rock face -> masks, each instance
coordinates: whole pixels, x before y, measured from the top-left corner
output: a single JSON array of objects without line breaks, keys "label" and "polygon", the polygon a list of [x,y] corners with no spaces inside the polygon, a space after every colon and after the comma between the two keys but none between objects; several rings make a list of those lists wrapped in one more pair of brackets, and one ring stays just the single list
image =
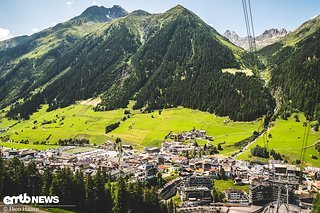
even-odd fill
[{"label": "rock face", "polygon": [[[285,29],[281,28],[283,29],[272,29],[266,30],[260,35],[255,38],[257,47],[257,49],[260,49],[268,45],[272,44],[276,42],[281,38],[288,34],[289,32]],[[228,30],[223,35],[230,41],[236,45],[243,48],[247,50],[249,49],[249,45],[248,42],[249,38],[247,37],[239,37],[233,30],[232,32]],[[250,39],[252,39],[251,36]]]},{"label": "rock face", "polygon": [[88,8],[80,15],[70,20],[76,21],[84,19],[87,21],[107,22],[117,18],[122,17],[128,15],[128,12],[124,10],[121,6],[115,5],[111,8],[106,8],[102,6],[92,6]]},{"label": "rock face", "polygon": [[280,29],[273,29],[265,30],[264,33],[257,37],[256,36],[256,41],[264,41],[270,39],[275,39],[280,38],[288,34],[288,31],[286,29],[282,28]]}]

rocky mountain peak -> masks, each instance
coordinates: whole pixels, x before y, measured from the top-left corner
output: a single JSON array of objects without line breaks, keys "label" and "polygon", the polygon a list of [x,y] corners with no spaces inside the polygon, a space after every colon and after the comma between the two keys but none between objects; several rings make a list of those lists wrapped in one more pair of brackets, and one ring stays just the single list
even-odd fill
[{"label": "rocky mountain peak", "polygon": [[256,37],[256,41],[260,41],[268,39],[276,38],[280,38],[288,34],[289,33],[286,29],[282,28],[281,29],[277,29],[271,28],[273,29],[265,30],[260,36]]},{"label": "rocky mountain peak", "polygon": [[80,15],[70,20],[76,20],[85,19],[89,21],[105,22],[110,21],[116,18],[122,17],[128,15],[128,12],[124,10],[121,6],[117,5],[115,5],[111,8],[106,8],[102,6],[96,6],[96,5],[88,8]]},{"label": "rocky mountain peak", "polygon": [[226,38],[230,39],[229,38],[235,39],[240,37],[233,31],[232,32],[229,30],[228,30],[223,34]]},{"label": "rocky mountain peak", "polygon": [[[276,29],[272,28],[272,29],[265,30],[261,35],[255,37],[256,43],[258,49],[262,48],[275,42],[289,33],[286,29],[282,28],[280,29]],[[243,48],[248,50],[249,49],[249,45],[248,42],[249,38],[247,37],[240,37],[233,31],[227,30],[224,34],[225,37],[230,41],[236,45]]]}]

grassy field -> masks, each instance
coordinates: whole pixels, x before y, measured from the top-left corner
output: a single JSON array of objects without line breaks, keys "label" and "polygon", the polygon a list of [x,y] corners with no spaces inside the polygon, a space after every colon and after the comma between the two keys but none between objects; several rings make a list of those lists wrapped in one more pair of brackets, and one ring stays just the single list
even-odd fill
[{"label": "grassy field", "polygon": [[[269,150],[273,149],[277,152],[283,154],[290,164],[293,160],[299,159],[301,150],[302,142],[304,131],[303,123],[305,120],[304,114],[298,114],[300,122],[295,122],[294,114],[287,120],[278,119],[272,123],[272,127],[270,129],[267,133],[267,136],[271,133],[271,138],[267,137],[268,145]],[[251,155],[250,150],[258,144],[263,147],[264,141],[261,136],[255,143],[251,144],[247,150],[242,154],[238,156],[238,159],[259,160],[266,161],[266,159],[258,158]],[[320,159],[314,159],[311,157],[312,155],[320,157],[314,146],[310,146],[310,147],[306,149],[306,156],[305,161],[309,163],[306,163],[312,165],[320,166]],[[312,129],[311,129],[308,142],[308,145],[312,145],[315,142],[320,139],[320,132],[316,132]]]},{"label": "grassy field", "polygon": [[[231,121],[226,117],[218,117],[212,114],[195,110],[183,108],[175,108],[163,110],[161,114],[157,111],[150,113],[142,113],[138,111],[131,110],[130,118],[122,122],[118,128],[106,135],[104,132],[107,125],[120,121],[124,115],[124,109],[104,112],[93,112],[92,106],[77,104],[61,109],[49,112],[45,112],[48,106],[44,106],[36,113],[32,115],[30,120],[22,121],[9,120],[4,117],[4,113],[1,114],[0,123],[0,129],[5,129],[9,128],[5,133],[1,133],[0,137],[8,136],[12,140],[16,142],[23,140],[29,140],[29,144],[0,142],[0,145],[15,148],[32,148],[40,150],[56,147],[52,145],[60,139],[77,138],[85,138],[89,139],[91,143],[102,144],[108,139],[115,140],[116,137],[120,137],[125,144],[130,144],[135,145],[139,148],[146,146],[160,146],[166,135],[171,132],[178,133],[191,130],[194,127],[198,129],[207,130],[207,134],[214,137],[213,144],[223,143],[221,154],[229,157],[239,149],[231,145],[246,138],[252,135],[253,131],[258,130],[262,121],[246,122],[235,122]],[[300,122],[296,122],[293,115],[287,120],[278,119],[273,124],[267,135],[271,134],[272,138],[268,138],[268,146],[269,150],[273,149],[285,156],[289,163],[299,158],[304,129],[302,125],[305,120],[304,114],[299,114]],[[258,138],[258,140],[253,144],[243,153],[238,156],[238,159],[257,160],[267,160],[251,156],[250,149],[257,144],[264,145],[263,138]],[[315,165],[320,166],[320,161],[312,158],[312,155],[320,157],[318,153],[312,145],[306,152],[306,161],[311,165]],[[311,145],[320,138],[319,132],[315,132],[311,130],[308,144]],[[32,145],[36,141],[45,141],[48,145]],[[202,145],[207,142],[204,140],[198,140],[198,144]],[[82,150],[75,150],[76,153]],[[130,104],[128,110],[133,105]]]},{"label": "grassy field", "polygon": [[[225,142],[224,146],[231,145],[251,135],[259,126],[261,122],[235,122],[229,121],[227,117],[218,117],[212,114],[195,110],[180,108],[167,109],[162,111],[161,115],[156,111],[152,113],[142,113],[138,111],[131,110],[130,118],[121,123],[120,127],[108,134],[104,134],[106,126],[121,120],[124,115],[124,109],[104,112],[93,112],[92,106],[77,104],[68,107],[49,112],[46,111],[48,106],[44,105],[40,110],[32,115],[29,121],[21,121],[9,120],[4,117],[4,113],[1,114],[0,123],[0,129],[6,129],[10,127],[5,133],[0,134],[1,137],[7,136],[12,140],[16,142],[23,140],[29,140],[29,144],[1,142],[2,145],[19,148],[33,148],[40,149],[51,148],[51,146],[39,145],[31,144],[36,141],[40,142],[44,141],[48,144],[55,144],[59,139],[78,138],[86,138],[92,143],[100,144],[109,139],[113,140],[119,136],[125,143],[141,146],[160,146],[166,135],[172,131],[178,133],[191,130],[193,127],[200,129],[207,130],[207,134],[215,137],[214,144]],[[227,147],[221,153],[229,156],[237,150],[233,147]],[[199,140],[199,144],[203,145],[207,141]],[[132,104],[128,106],[130,108]]]},{"label": "grassy field", "polygon": [[25,144],[18,143],[4,142],[0,142],[0,146],[9,147],[7,148],[22,149],[27,149],[32,148],[38,150],[44,150],[53,148],[57,148],[59,146],[51,145],[41,145]]},{"label": "grassy field", "polygon": [[[125,142],[133,144],[141,144],[144,146],[159,146],[167,134],[171,131],[175,133],[180,133],[184,131],[190,131],[194,127],[198,129],[207,130],[207,135],[210,135],[214,137],[213,145],[221,142],[225,142],[225,144],[221,146],[231,145],[239,141],[252,135],[253,131],[258,129],[260,122],[223,122],[229,119],[226,117],[218,117],[209,113],[183,108],[165,109],[160,115],[158,111],[152,113],[132,115],[130,119],[128,119],[120,125],[121,126],[107,135],[112,138],[119,137]],[[225,149],[221,152],[222,154],[229,155],[236,151],[234,147],[230,147]]]},{"label": "grassy field", "polygon": [[249,192],[249,187],[248,185],[240,186],[234,184],[233,180],[214,180],[214,187],[218,189],[217,190],[222,192],[230,188],[233,188],[241,190],[248,192]]},{"label": "grassy field", "polygon": [[36,141],[40,142],[45,141],[49,144],[55,144],[59,139],[78,138],[86,138],[90,140],[90,142],[98,144],[104,143],[107,137],[104,133],[106,125],[119,121],[123,116],[123,110],[117,110],[105,112],[95,112],[92,110],[92,106],[78,104],[65,108],[49,112],[45,112],[48,106],[43,106],[39,111],[31,116],[30,120],[17,122],[17,121],[7,119],[2,116],[0,124],[0,129],[5,129],[12,126],[7,132],[1,134],[0,136],[9,136],[11,141],[12,140],[16,141],[27,140],[31,143],[26,146],[33,148],[32,143]]}]

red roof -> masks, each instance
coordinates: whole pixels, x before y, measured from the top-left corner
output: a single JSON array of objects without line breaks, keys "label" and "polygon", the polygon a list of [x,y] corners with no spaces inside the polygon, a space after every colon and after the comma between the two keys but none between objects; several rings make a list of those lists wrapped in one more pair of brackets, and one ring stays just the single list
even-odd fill
[{"label": "red roof", "polygon": [[163,165],[159,165],[158,168],[158,169],[162,170],[167,169],[171,166]]}]

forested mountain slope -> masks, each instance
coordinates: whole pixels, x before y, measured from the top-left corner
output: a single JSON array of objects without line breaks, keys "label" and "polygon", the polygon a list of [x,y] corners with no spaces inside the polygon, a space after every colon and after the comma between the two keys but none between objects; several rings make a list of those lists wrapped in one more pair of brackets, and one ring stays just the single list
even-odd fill
[{"label": "forested mountain slope", "polygon": [[271,70],[271,76],[270,87],[279,98],[282,105],[282,111],[287,111],[287,115],[291,110],[296,109],[305,112],[309,115],[313,115],[320,120],[320,36],[320,16],[319,16],[304,23],[296,30],[292,32],[278,42],[266,47],[259,51],[259,54],[262,59],[266,61]]},{"label": "forested mountain slope", "polygon": [[[164,13],[152,15],[144,11],[135,11],[128,15],[109,21],[109,14],[106,19],[100,16],[92,18],[92,13],[85,12],[81,15],[67,22],[34,35],[35,38],[0,52],[0,79],[1,105],[5,106],[19,99],[11,108],[8,116],[16,118],[27,118],[43,104],[48,102],[50,110],[67,106],[78,100],[101,96],[103,102],[97,106],[95,110],[106,110],[124,107],[128,104],[129,98],[137,100],[135,108],[157,109],[179,105],[211,112],[221,115],[229,115],[232,120],[253,120],[265,114],[273,109],[273,100],[261,80],[254,76],[247,76],[240,72],[233,74],[221,70],[227,68],[237,70],[253,68],[252,55],[232,44],[215,30],[190,11],[179,5]],[[111,9],[119,9],[119,16],[126,15],[121,7],[115,7]],[[101,8],[95,13],[99,14],[105,10]]]},{"label": "forested mountain slope", "polygon": [[[23,36],[10,39],[6,41],[0,42],[0,104],[1,108],[15,101],[20,98],[27,98],[35,90],[39,88],[55,78],[59,74],[59,70],[54,67],[57,65],[56,59],[63,58],[66,53],[70,51],[79,40],[92,32],[97,30],[105,24],[105,21],[109,21],[115,18],[127,15],[122,9],[116,6],[110,9],[94,6],[87,9],[83,14],[68,21],[57,25],[30,36]],[[102,15],[101,8],[105,14],[110,14],[109,19],[100,21],[96,20]],[[92,18],[92,14],[97,14],[96,19]],[[66,66],[62,63],[57,66]],[[88,14],[88,18],[84,17]]]}]

